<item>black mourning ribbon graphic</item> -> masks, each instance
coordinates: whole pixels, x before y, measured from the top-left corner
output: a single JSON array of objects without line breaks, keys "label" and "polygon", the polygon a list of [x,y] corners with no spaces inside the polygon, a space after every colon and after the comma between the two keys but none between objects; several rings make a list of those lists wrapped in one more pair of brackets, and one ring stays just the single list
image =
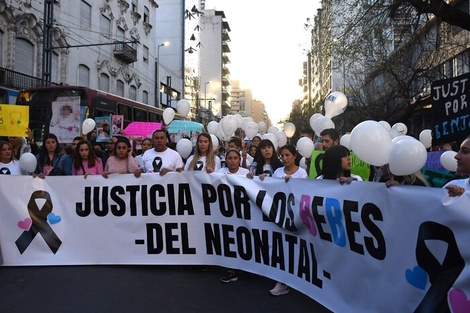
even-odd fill
[{"label": "black mourning ribbon graphic", "polygon": [[[49,193],[45,191],[40,190],[32,193],[31,197],[28,204],[28,211],[32,221],[32,225],[28,231],[24,231],[15,242],[21,254],[25,251],[37,234],[40,233],[51,250],[55,254],[58,250],[62,242],[47,222],[47,215],[52,212],[53,206]],[[45,199],[46,201],[41,209],[37,206],[36,199]]]},{"label": "black mourning ribbon graphic", "polygon": [[197,171],[202,171],[203,167],[204,167],[204,163],[202,161],[198,160],[196,164],[194,166],[194,170]]},{"label": "black mourning ribbon graphic", "polygon": [[155,157],[152,163],[153,168],[154,172],[160,172],[160,171],[162,167],[162,160],[160,156],[156,156],[158,157]]},{"label": "black mourning ribbon graphic", "polygon": [[10,169],[6,167],[2,167],[4,168],[0,168],[0,175],[11,175]]},{"label": "black mourning ribbon graphic", "polygon": [[270,177],[272,177],[272,174],[271,170],[266,170],[262,173],[265,174]]},{"label": "black mourning ribbon graphic", "polygon": [[[421,224],[419,230],[416,251],[417,264],[426,271],[430,279],[431,286],[421,302],[413,313],[436,313],[451,312],[447,300],[447,295],[450,289],[458,277],[465,267],[465,262],[460,253],[452,231],[447,227],[437,223],[428,221]],[[442,265],[438,260],[431,252],[426,245],[425,240],[440,240],[449,244]]]}]

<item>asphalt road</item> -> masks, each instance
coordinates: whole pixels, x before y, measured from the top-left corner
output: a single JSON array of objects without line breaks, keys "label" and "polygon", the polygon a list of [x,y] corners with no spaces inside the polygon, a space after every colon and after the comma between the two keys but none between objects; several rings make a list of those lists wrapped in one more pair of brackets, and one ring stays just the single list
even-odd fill
[{"label": "asphalt road", "polygon": [[241,273],[237,282],[221,283],[219,279],[225,270],[219,267],[210,267],[208,271],[203,272],[187,269],[183,266],[120,266],[71,266],[29,267],[0,267],[0,313],[108,313],[184,312],[213,313],[211,312],[238,313],[262,312],[273,313],[279,312],[286,313],[326,313],[331,312],[305,295],[292,289],[289,294],[277,297],[270,296],[268,291],[275,285],[271,279],[249,273]]}]

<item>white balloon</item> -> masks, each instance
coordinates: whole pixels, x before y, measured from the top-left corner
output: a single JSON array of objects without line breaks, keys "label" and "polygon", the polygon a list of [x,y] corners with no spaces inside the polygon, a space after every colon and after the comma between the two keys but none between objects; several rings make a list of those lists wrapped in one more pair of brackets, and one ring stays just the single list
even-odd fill
[{"label": "white balloon", "polygon": [[396,130],[400,135],[406,135],[408,130],[406,125],[404,123],[398,122],[400,123],[395,123],[392,127],[392,129]]},{"label": "white balloon", "polygon": [[236,119],[233,115],[225,115],[220,121],[220,127],[221,127],[224,134],[228,136],[230,136],[236,131],[238,127],[238,123]]},{"label": "white balloon", "polygon": [[260,121],[258,124],[259,128],[259,132],[261,133],[266,131],[267,127],[267,125],[264,121]]},{"label": "white balloon", "polygon": [[425,165],[427,157],[427,153],[426,149],[421,142],[410,136],[399,136],[392,141],[392,147],[389,159],[389,168],[391,173],[399,176],[410,175],[420,170]]},{"label": "white balloon", "polygon": [[419,141],[423,144],[425,148],[430,148],[432,145],[432,132],[430,129],[426,129],[422,131],[419,136]]},{"label": "white balloon", "polygon": [[457,170],[457,161],[455,158],[455,154],[456,156],[457,152],[450,150],[451,151],[446,151],[441,155],[440,160],[441,165],[447,170],[452,172],[456,172]]},{"label": "white balloon", "polygon": [[325,108],[325,116],[331,118],[341,114],[345,111],[348,102],[346,96],[342,93],[337,91],[333,91],[335,92],[330,93],[325,100],[324,106]]},{"label": "white balloon", "polygon": [[284,132],[280,131],[276,131],[274,134],[276,137],[278,141],[278,146],[281,147],[287,144],[287,137]]},{"label": "white balloon", "polygon": [[273,144],[274,148],[277,149],[279,145],[278,146],[278,141],[276,137],[273,133],[266,133],[261,136],[261,139],[266,139],[270,140]]},{"label": "white balloon", "polygon": [[310,158],[312,153],[314,149],[314,144],[312,140],[310,138],[306,137],[301,137],[297,142],[296,146],[297,150],[302,156],[306,158]]},{"label": "white balloon", "polygon": [[299,166],[304,169],[306,170],[307,168],[306,162],[306,158],[304,157],[303,156],[299,162]]},{"label": "white balloon", "polygon": [[185,138],[182,138],[177,141],[176,148],[177,151],[181,156],[184,159],[188,158],[192,151],[192,143],[189,139]]},{"label": "white balloon", "polygon": [[236,118],[238,126],[237,128],[242,127],[243,117],[239,114],[234,114],[235,119]]},{"label": "white balloon", "polygon": [[247,125],[248,123],[253,122],[254,122],[253,118],[251,117],[244,117],[243,119],[242,117],[241,123],[239,127],[240,127],[244,130],[246,131]]},{"label": "white balloon", "polygon": [[82,134],[86,135],[95,129],[96,124],[94,120],[90,118],[88,118],[84,120],[82,124]]},{"label": "white balloon", "polygon": [[312,115],[309,120],[309,124],[312,129],[313,130],[314,130],[314,126],[317,119],[321,117],[322,117],[324,116],[320,113],[316,113]]},{"label": "white balloon", "polygon": [[385,121],[382,120],[382,121],[377,122],[382,125],[387,131],[390,131],[391,129],[391,127],[389,123]]},{"label": "white balloon", "polygon": [[167,107],[163,112],[163,119],[165,123],[165,124],[169,125],[173,120],[175,115],[175,112],[173,108]]},{"label": "white balloon", "polygon": [[365,162],[375,166],[380,166],[389,163],[390,152],[392,147],[392,142],[389,134],[385,128],[376,121],[368,120],[362,122],[355,126],[350,135],[350,144],[351,148],[358,157]]},{"label": "white balloon", "polygon": [[251,139],[258,133],[258,129],[259,129],[258,123],[254,122],[248,122],[245,127],[245,132],[247,137]]},{"label": "white balloon", "polygon": [[215,135],[221,140],[226,140],[224,139],[226,136],[223,131],[221,127],[219,127]]},{"label": "white balloon", "polygon": [[210,121],[207,125],[207,129],[209,133],[210,134],[214,134],[214,136],[217,132],[219,128],[219,123],[215,121]]},{"label": "white balloon", "polygon": [[349,149],[350,150],[351,150],[350,141],[350,134],[347,134],[343,135],[340,139],[340,145],[341,145]]},{"label": "white balloon", "polygon": [[185,99],[182,99],[177,102],[176,107],[177,110],[180,115],[185,116],[189,113],[190,109],[190,105],[189,101]]},{"label": "white balloon", "polygon": [[278,127],[274,126],[270,126],[267,131],[269,133],[273,133],[273,134],[278,131],[279,131]]},{"label": "white balloon", "polygon": [[319,135],[322,131],[326,129],[335,128],[335,125],[331,118],[325,116],[321,116],[315,121],[314,126],[314,132]]},{"label": "white balloon", "polygon": [[390,129],[389,132],[390,138],[393,139],[397,137],[402,136],[394,129]]},{"label": "white balloon", "polygon": [[21,168],[28,173],[33,173],[36,169],[37,164],[37,160],[34,154],[27,152],[21,155],[19,160]]},{"label": "white balloon", "polygon": [[284,132],[288,139],[289,138],[290,138],[295,134],[296,128],[295,124],[294,124],[290,122],[286,122],[288,123],[284,124]]},{"label": "white balloon", "polygon": [[214,151],[218,148],[219,144],[219,140],[217,136],[213,134],[210,134],[213,148]]}]

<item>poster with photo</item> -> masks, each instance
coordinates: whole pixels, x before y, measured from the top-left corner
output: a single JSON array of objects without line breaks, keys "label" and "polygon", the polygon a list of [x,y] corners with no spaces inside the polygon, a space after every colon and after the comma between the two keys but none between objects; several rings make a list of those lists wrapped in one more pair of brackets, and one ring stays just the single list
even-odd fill
[{"label": "poster with photo", "polygon": [[102,116],[100,117],[95,117],[96,127],[96,132],[97,136],[96,138],[96,142],[110,142],[112,137],[111,128],[112,123],[112,119],[111,116]]},{"label": "poster with photo", "polygon": [[123,128],[123,124],[124,116],[122,115],[113,115],[112,118],[112,133],[113,137],[115,135],[122,134]]},{"label": "poster with photo", "polygon": [[71,143],[75,137],[80,136],[80,97],[65,97],[57,98],[57,100],[52,103],[52,116],[50,124],[49,132],[54,134],[58,137],[59,143]]}]

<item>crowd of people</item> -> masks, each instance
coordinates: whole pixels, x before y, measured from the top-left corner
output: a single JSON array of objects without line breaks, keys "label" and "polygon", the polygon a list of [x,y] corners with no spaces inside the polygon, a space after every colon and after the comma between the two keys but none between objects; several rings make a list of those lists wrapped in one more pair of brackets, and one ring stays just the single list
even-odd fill
[{"label": "crowd of people", "polygon": [[[218,147],[214,147],[211,135],[204,132],[198,134],[192,154],[184,160],[175,149],[170,147],[170,137],[166,130],[155,130],[151,137],[143,140],[140,151],[135,151],[128,138],[121,136],[114,137],[103,148],[99,143],[91,142],[84,137],[76,137],[73,142],[62,148],[56,135],[49,133],[38,148],[29,129],[26,137],[10,137],[0,142],[0,175],[30,175],[44,179],[48,176],[71,175],[79,175],[85,178],[90,175],[101,175],[106,178],[114,174],[132,174],[138,178],[143,173],[157,173],[162,176],[169,172],[200,171],[245,176],[252,180],[256,175],[262,182],[266,177],[281,178],[287,182],[291,179],[309,179],[310,158],[305,159],[306,169],[300,166],[301,157],[297,152],[295,145],[289,144],[276,148],[270,140],[255,135],[248,144],[241,137],[234,136],[224,145],[219,141]],[[315,179],[337,180],[341,184],[349,184],[355,181],[362,181],[361,176],[351,174],[351,161],[349,149],[339,144],[339,133],[334,129],[325,129],[318,137],[315,149],[324,151],[322,170]],[[406,176],[397,176],[392,173],[387,164],[375,169],[369,180],[384,183],[388,187],[404,185],[430,186],[420,171]],[[463,177],[470,174],[470,136],[462,142],[455,157],[457,164],[457,173]],[[463,178],[446,183],[445,187],[450,197],[458,197],[470,188],[469,178]],[[22,169],[19,159],[23,153],[32,152],[38,161],[34,173],[29,173]],[[289,292],[289,287],[278,281],[270,293],[275,296],[283,295]],[[220,281],[227,283],[238,280],[239,271],[230,268]],[[314,132],[308,129],[300,132],[301,137],[307,137],[314,141]]]}]

